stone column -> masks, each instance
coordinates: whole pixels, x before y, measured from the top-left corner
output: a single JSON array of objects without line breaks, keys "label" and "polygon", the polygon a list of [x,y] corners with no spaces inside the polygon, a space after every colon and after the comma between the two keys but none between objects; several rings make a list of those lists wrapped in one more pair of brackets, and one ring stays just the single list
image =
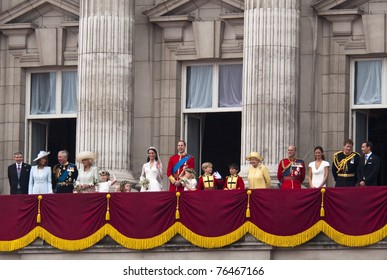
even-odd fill
[{"label": "stone column", "polygon": [[298,106],[299,84],[298,80],[299,66],[299,36],[300,0],[246,0],[244,18],[244,65],[243,74],[244,78],[242,124],[241,175],[246,175],[246,169],[249,164],[245,158],[252,151],[258,151],[265,158],[264,163],[269,169],[273,177],[280,159],[287,156],[287,147],[292,144],[297,145],[298,120]]},{"label": "stone column", "polygon": [[132,109],[133,95],[133,39],[134,17],[134,0],[125,1],[115,0],[108,1],[88,0],[80,0],[79,64],[79,90],[77,128],[77,151],[90,150],[96,152],[98,168],[110,170],[115,173],[119,179],[132,179],[130,162],[131,152]]}]

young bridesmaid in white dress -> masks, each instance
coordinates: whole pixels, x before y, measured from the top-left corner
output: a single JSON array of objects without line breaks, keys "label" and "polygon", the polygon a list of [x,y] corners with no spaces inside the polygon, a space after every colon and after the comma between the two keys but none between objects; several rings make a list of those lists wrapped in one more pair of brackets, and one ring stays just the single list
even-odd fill
[{"label": "young bridesmaid in white dress", "polygon": [[330,166],[329,162],[325,161],[325,158],[323,149],[320,145],[314,148],[315,161],[309,163],[309,184],[310,188],[315,188],[326,187],[326,183],[328,178],[329,172],[329,166]]},{"label": "young bridesmaid in white dress", "polygon": [[147,162],[143,164],[142,171],[140,179],[140,185],[142,181],[143,183],[145,178],[149,180],[149,184],[142,184],[140,192],[149,191],[151,192],[156,191],[163,191],[163,188],[161,184],[161,180],[163,179],[162,164],[160,159],[156,148],[151,146],[147,150],[148,155]]}]

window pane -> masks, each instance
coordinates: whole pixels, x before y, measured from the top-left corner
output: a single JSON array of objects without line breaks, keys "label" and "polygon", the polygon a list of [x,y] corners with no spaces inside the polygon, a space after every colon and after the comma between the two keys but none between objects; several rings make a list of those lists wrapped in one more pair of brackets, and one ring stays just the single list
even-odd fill
[{"label": "window pane", "polygon": [[218,107],[242,107],[242,64],[234,64],[232,65],[219,65],[219,98]]},{"label": "window pane", "polygon": [[31,156],[33,160],[39,152],[43,150],[46,151],[46,132],[47,124],[45,123],[32,121],[31,138]]},{"label": "window pane", "polygon": [[62,113],[76,113],[77,109],[77,72],[75,71],[65,71],[67,72],[62,72],[62,95],[61,99],[62,103]]},{"label": "window pane", "polygon": [[56,100],[55,97],[56,91],[55,93],[56,87],[56,76],[54,72],[49,73],[31,73],[31,99],[30,114],[55,114],[55,104]]},{"label": "window pane", "polygon": [[381,104],[381,81],[382,61],[356,61],[355,64],[355,87],[354,102],[356,105],[371,104]]},{"label": "window pane", "polygon": [[187,67],[187,89],[186,87],[187,97],[186,108],[208,108],[212,107],[212,66],[211,65],[207,66],[191,66]]}]

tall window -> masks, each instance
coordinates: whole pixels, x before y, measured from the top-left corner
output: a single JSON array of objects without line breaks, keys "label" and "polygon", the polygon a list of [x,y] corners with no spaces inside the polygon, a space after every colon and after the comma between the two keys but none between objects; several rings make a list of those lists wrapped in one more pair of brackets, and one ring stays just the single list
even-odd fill
[{"label": "tall window", "polygon": [[[26,135],[28,135],[27,148],[28,146],[28,158],[31,159],[38,154],[39,151],[47,149],[53,135],[57,131],[65,128],[57,127],[59,123],[71,124],[76,119],[77,107],[77,72],[75,67],[70,69],[50,70],[45,71],[41,69],[27,71],[26,104],[26,114],[28,126],[26,128]],[[73,134],[76,132],[66,133],[66,137]]]},{"label": "tall window", "polygon": [[355,61],[355,72],[354,79],[355,77],[354,94],[354,105],[360,105],[381,104],[382,97],[381,94],[381,90],[382,82],[381,78],[382,74],[382,60],[368,60],[364,61]]},{"label": "tall window", "polygon": [[352,61],[352,75],[351,86],[352,90],[351,101],[351,105],[352,109],[386,108],[387,104],[387,93],[383,90],[386,86],[387,78],[387,59],[357,59]]},{"label": "tall window", "polygon": [[183,94],[183,112],[213,112],[214,110],[219,111],[240,111],[242,104],[242,63],[212,63],[210,64],[204,64],[186,65],[183,69],[183,87],[185,90],[185,94]]},{"label": "tall window", "polygon": [[368,139],[369,127],[368,129],[370,113],[371,113],[373,109],[383,109],[387,108],[387,94],[385,91],[387,80],[387,58],[369,58],[367,59],[353,59],[351,62],[351,118],[350,120],[352,129],[353,137],[355,141],[356,148],[359,152],[361,143],[366,139]]},{"label": "tall window", "polygon": [[30,82],[30,89],[28,93],[29,107],[27,114],[30,118],[62,118],[64,114],[69,114],[69,117],[75,117],[77,110],[77,71],[59,71],[41,72],[31,72],[29,76]]}]

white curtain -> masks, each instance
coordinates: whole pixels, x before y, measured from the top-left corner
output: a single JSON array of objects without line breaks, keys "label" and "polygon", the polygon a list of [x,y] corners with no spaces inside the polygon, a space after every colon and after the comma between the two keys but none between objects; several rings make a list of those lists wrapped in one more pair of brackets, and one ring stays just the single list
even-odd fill
[{"label": "white curtain", "polygon": [[187,67],[187,97],[186,108],[208,108],[212,107],[212,65],[206,66],[191,66]]},{"label": "white curtain", "polygon": [[356,105],[371,104],[381,104],[381,79],[382,61],[356,61],[356,79],[355,103]]},{"label": "white curtain", "polygon": [[66,71],[62,72],[62,100],[61,98],[62,104],[62,113],[76,113],[77,109],[77,72],[75,71]]},{"label": "white curtain", "polygon": [[31,73],[31,99],[30,114],[55,114],[55,101],[56,77],[55,73]]},{"label": "white curtain", "polygon": [[231,65],[219,65],[219,96],[218,107],[240,107],[242,104],[242,64],[235,64]]}]

